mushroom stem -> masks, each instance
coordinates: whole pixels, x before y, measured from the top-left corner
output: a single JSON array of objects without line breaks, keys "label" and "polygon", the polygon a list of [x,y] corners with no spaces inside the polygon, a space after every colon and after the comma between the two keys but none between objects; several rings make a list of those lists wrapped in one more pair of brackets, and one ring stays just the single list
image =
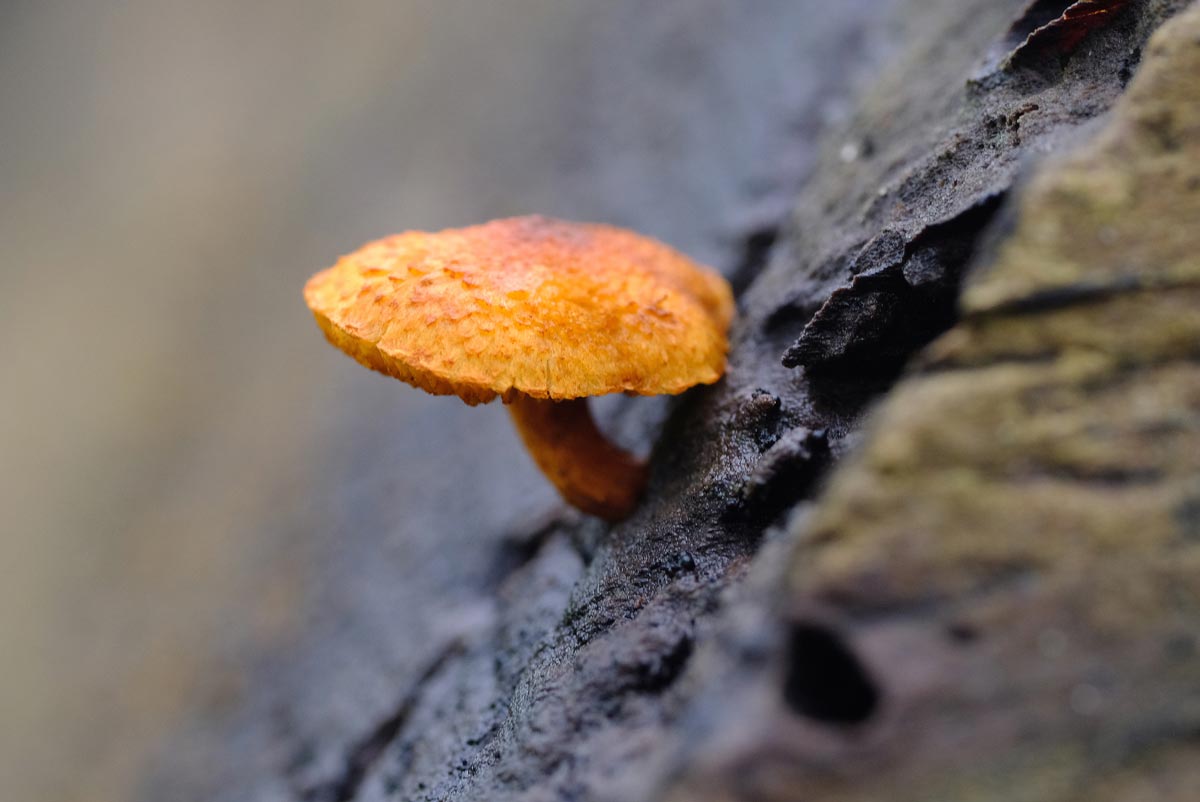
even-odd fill
[{"label": "mushroom stem", "polygon": [[535,462],[567,502],[587,513],[613,522],[628,516],[636,506],[646,481],[647,471],[645,463],[612,443],[597,429],[585,398],[562,401],[538,399],[520,393],[508,407],[518,431]]}]

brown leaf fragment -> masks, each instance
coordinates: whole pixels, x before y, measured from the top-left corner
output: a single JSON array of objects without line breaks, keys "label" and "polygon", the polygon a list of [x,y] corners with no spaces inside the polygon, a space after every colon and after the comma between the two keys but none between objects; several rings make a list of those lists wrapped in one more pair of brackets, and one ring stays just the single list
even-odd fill
[{"label": "brown leaf fragment", "polygon": [[[1004,65],[1005,69],[1036,67],[1049,61],[1057,62],[1073,53],[1092,32],[1111,23],[1125,7],[1129,6],[1129,0],[1079,0],[1066,8],[1060,15],[1034,28],[1007,58]],[[1046,7],[1063,4],[1039,2],[1033,4],[1010,31],[1010,37],[1027,29],[1032,21],[1035,25],[1040,15],[1045,15]]]}]

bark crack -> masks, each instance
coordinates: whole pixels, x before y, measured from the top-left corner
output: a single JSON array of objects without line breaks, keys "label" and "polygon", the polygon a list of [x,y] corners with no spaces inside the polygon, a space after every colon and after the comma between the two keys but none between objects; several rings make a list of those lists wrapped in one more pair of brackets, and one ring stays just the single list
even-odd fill
[{"label": "bark crack", "polygon": [[342,772],[324,783],[302,790],[300,795],[305,802],[350,802],[356,797],[363,780],[390,744],[396,740],[422,697],[423,689],[456,657],[464,652],[464,642],[460,639],[455,639],[446,645],[428,664],[388,715],[356,741],[347,751]]}]

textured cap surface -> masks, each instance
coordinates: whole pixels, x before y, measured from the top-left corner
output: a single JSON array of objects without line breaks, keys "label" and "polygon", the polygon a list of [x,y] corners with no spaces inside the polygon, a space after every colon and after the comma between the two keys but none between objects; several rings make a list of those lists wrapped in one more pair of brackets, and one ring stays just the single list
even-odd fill
[{"label": "textured cap surface", "polygon": [[624,391],[644,395],[678,393],[696,384],[715,382],[724,372],[728,328],[734,309],[730,288],[722,277],[660,242],[607,225],[573,223],[538,217],[520,217],[434,233],[410,231],[369,243],[308,280],[304,297],[330,341],[364,365],[436,394],[456,394],[472,405],[520,392],[536,398],[566,399]]}]

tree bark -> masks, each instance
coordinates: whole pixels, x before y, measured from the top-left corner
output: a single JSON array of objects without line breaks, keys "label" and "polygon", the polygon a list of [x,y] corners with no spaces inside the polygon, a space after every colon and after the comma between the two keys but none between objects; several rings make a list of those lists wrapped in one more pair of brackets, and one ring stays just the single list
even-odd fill
[{"label": "tree bark", "polygon": [[[151,798],[354,800],[926,800],[1195,799],[1199,723],[1200,539],[1197,535],[1197,445],[1200,215],[1200,8],[1185,1],[912,0],[851,7],[811,23],[870,46],[812,59],[802,112],[816,112],[831,94],[854,99],[841,122],[795,133],[806,180],[785,217],[751,207],[724,267],[741,292],[727,379],[670,403],[663,426],[625,404],[612,414],[638,442],[655,442],[646,497],[632,517],[611,527],[561,510],[442,557],[442,530],[410,548],[436,577],[440,560],[461,558],[456,582],[409,609],[364,602],[369,638],[354,637],[360,619],[324,625],[267,663],[242,708],[210,725],[203,769],[181,752],[150,785]],[[365,669],[362,678],[390,689],[391,705],[362,702],[344,662],[370,664],[373,649],[412,656],[405,672]],[[364,599],[393,578],[333,567],[330,582],[360,582]],[[366,562],[386,530],[359,551]]]}]

